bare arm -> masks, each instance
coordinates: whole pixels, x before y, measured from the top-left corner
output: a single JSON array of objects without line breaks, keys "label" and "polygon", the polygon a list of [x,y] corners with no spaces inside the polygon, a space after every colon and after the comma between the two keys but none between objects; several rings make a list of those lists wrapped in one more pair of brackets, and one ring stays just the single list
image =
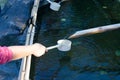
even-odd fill
[{"label": "bare arm", "polygon": [[7,47],[13,52],[13,59],[11,60],[14,60],[19,59],[32,54],[36,56],[37,57],[38,57],[42,56],[45,52],[46,49],[45,46],[44,46],[40,44],[36,43],[36,44],[25,46],[11,46]]}]

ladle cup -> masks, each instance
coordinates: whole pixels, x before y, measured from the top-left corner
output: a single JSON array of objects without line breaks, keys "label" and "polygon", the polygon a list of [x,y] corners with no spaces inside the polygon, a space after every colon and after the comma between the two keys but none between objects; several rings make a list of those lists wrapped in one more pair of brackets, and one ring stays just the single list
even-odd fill
[{"label": "ladle cup", "polygon": [[58,50],[63,51],[68,51],[72,48],[71,47],[72,42],[70,40],[64,39],[59,40],[57,41],[57,45],[49,47],[47,47],[47,50],[52,50],[50,49],[58,48]]},{"label": "ladle cup", "polygon": [[55,11],[59,11],[59,10],[61,6],[59,3],[50,1],[51,0],[47,0],[50,4],[50,9],[51,9]]}]

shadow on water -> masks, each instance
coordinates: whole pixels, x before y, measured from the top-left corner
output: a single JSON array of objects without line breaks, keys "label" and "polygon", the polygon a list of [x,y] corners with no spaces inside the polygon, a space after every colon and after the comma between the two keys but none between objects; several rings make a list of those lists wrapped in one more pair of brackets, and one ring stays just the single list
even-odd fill
[{"label": "shadow on water", "polygon": [[[57,50],[58,49],[51,50],[48,52],[43,56],[39,58],[34,58],[32,63],[31,78],[33,80],[77,80],[81,79],[82,80],[119,80],[120,76],[120,40],[119,42],[120,36],[120,29],[116,30],[94,35],[82,37],[75,39],[71,39],[73,43],[72,45],[72,49],[70,51],[66,52],[62,52]],[[56,12],[51,11],[48,7],[49,6],[45,6],[39,9],[38,16],[37,28],[38,28],[36,32],[35,42],[38,42],[43,44],[46,46],[56,45],[57,40],[68,37],[68,36],[76,31],[89,28],[115,23],[120,21],[120,17],[119,19],[114,17],[115,12],[113,16],[112,13],[108,13],[107,9],[106,7],[110,8],[108,7],[110,6],[103,7],[103,4],[96,0],[86,0],[82,1],[78,0],[70,0],[70,1],[63,3],[61,8],[60,11]],[[115,22],[112,22],[114,18]],[[109,16],[112,15],[112,17]],[[114,0],[109,0],[112,1]]]}]

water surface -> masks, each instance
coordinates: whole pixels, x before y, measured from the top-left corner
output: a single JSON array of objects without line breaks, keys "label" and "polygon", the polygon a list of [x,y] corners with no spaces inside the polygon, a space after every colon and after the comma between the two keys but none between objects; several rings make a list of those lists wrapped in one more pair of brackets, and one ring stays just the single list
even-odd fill
[{"label": "water surface", "polygon": [[[78,79],[85,80],[118,80],[120,77],[120,40],[120,29],[112,31],[111,31],[99,34],[81,37],[80,38],[72,39],[70,40],[73,42],[71,51],[66,52],[62,52],[56,49],[52,50],[48,52],[43,56],[39,58],[35,58],[33,61],[31,74],[31,78],[34,80],[80,80]],[[35,38],[35,42],[38,42],[43,44],[46,46],[56,45],[57,40],[65,38],[72,34],[76,31],[90,28],[120,22],[120,17],[119,19],[114,17],[114,16],[111,18],[109,13],[107,13],[105,9],[102,7],[102,3],[97,2],[94,0],[87,0],[81,1],[77,0],[72,0],[62,4],[62,6],[59,12],[54,12],[50,10],[47,6],[42,7],[39,11],[38,20],[37,24],[38,28],[36,32],[37,34]],[[114,12],[114,15],[117,15],[117,13],[115,14]],[[115,20],[115,22],[112,21]],[[44,9],[43,11],[41,10]]]}]

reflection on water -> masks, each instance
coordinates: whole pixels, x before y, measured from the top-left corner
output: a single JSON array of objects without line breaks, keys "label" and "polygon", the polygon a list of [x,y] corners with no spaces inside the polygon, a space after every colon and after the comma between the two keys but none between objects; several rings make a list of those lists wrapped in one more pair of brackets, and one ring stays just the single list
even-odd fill
[{"label": "reflection on water", "polygon": [[[35,58],[34,69],[33,68],[34,74],[32,71],[32,79],[35,80],[80,80],[78,79],[85,80],[118,80],[120,77],[120,58],[119,54],[120,50],[120,43],[119,41],[120,37],[119,33],[120,34],[119,30],[114,30],[116,31],[107,32],[100,34],[77,38],[78,39],[71,39],[72,43],[73,42],[71,50],[67,52],[63,52],[56,50],[58,49],[51,50],[43,56],[40,58]],[[44,11],[39,13],[38,24],[39,27],[41,27],[37,36],[36,41],[37,42],[41,43],[47,46],[55,45],[59,39],[66,38],[71,34],[75,32],[76,31],[93,27],[102,26],[102,25],[111,24],[111,20],[107,14],[108,13],[103,13],[106,11],[102,11],[96,7],[96,4],[90,0],[78,1],[80,0],[73,0],[62,4],[62,9],[58,12],[54,12],[50,10],[45,6]]]}]

